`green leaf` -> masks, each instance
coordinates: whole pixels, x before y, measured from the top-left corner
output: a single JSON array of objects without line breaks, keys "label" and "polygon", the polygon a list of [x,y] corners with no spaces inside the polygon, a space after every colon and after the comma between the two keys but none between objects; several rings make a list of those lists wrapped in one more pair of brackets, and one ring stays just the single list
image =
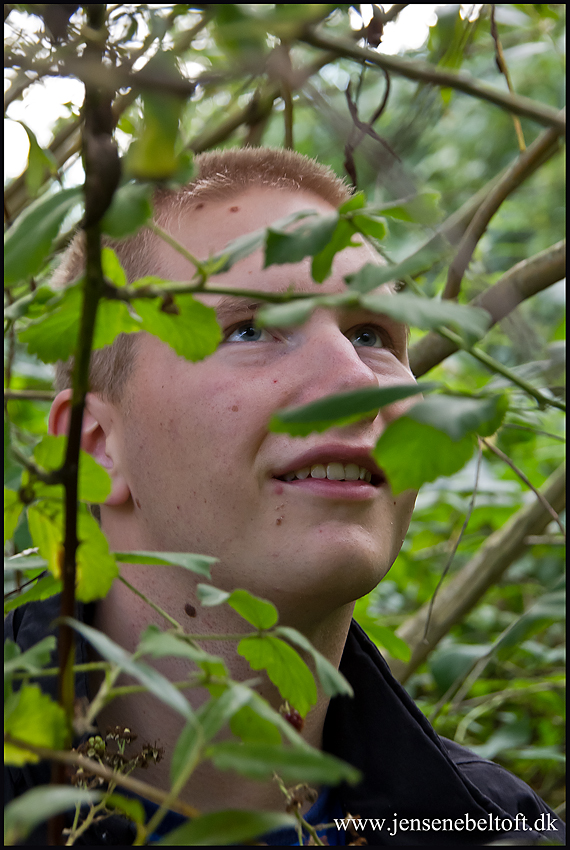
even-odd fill
[{"label": "green leaf", "polygon": [[223,338],[217,321],[214,308],[205,305],[198,301],[190,294],[182,294],[173,299],[175,314],[165,312],[161,309],[162,303],[161,299],[135,299],[132,304],[142,321],[141,329],[156,336],[171,346],[177,354],[191,361],[201,360],[214,352]]},{"label": "green leaf", "polygon": [[[67,723],[64,709],[47,695],[42,692],[39,686],[24,684],[17,693],[12,695],[5,718],[4,733],[34,746],[61,749],[66,745]],[[37,754],[18,747],[5,741],[4,752],[5,763],[19,767],[29,763],[37,763],[41,760]]]},{"label": "green leaf", "polygon": [[441,694],[445,693],[458,678],[467,674],[474,662],[486,656],[492,649],[491,644],[466,644],[456,643],[446,647],[440,647],[430,658],[427,664]]},{"label": "green leaf", "polygon": [[284,637],[291,643],[295,644],[312,656],[315,662],[316,671],[324,691],[328,696],[343,695],[353,697],[353,690],[350,684],[338,669],[324,656],[315,648],[305,636],[294,628],[281,626],[275,629],[275,635]]},{"label": "green leaf", "polygon": [[222,659],[218,656],[212,654],[191,643],[186,636],[171,631],[163,632],[156,625],[150,624],[143,634],[137,648],[137,654],[150,655],[154,658],[168,656],[183,657],[195,663],[209,675],[213,675],[223,678],[229,674]]},{"label": "green leaf", "polygon": [[60,621],[65,622],[81,634],[97,651],[103,658],[117,665],[122,670],[132,676],[163,702],[188,720],[196,721],[195,715],[189,703],[168,679],[147,664],[136,659],[130,654],[104,634],[93,628],[70,617],[63,617]]},{"label": "green leaf", "polygon": [[96,520],[88,510],[81,510],[78,515],[78,536],[76,598],[83,602],[91,602],[104,597],[109,590],[114,580],[120,573],[114,557],[110,554],[107,540]]},{"label": "green leaf", "polygon": [[241,810],[225,810],[206,814],[187,822],[169,833],[157,843],[158,845],[173,846],[218,846],[231,845],[249,842],[258,837],[282,827],[290,827],[295,825],[296,821],[291,815],[269,812],[256,812],[239,809]]},{"label": "green leaf", "polygon": [[411,657],[411,650],[407,643],[394,632],[391,628],[367,621],[363,627],[374,643],[384,648],[394,658],[407,663]]},{"label": "green leaf", "polygon": [[121,288],[127,285],[127,277],[124,269],[115,251],[108,247],[103,247],[101,254],[102,268],[104,277],[117,287]]},{"label": "green leaf", "polygon": [[423,484],[441,476],[452,475],[464,466],[470,458],[474,449],[474,439],[470,435],[458,441],[452,440],[447,434],[435,427],[416,421],[406,415],[390,423],[378,441],[372,455],[386,475],[394,496],[407,489],[418,489]]},{"label": "green leaf", "polygon": [[344,215],[365,208],[366,204],[366,199],[363,192],[358,192],[350,197],[349,199],[340,206],[338,210],[339,214]]},{"label": "green leaf", "polygon": [[355,228],[362,234],[378,240],[382,240],[386,237],[387,231],[386,223],[384,219],[371,213],[352,216],[351,221]]},{"label": "green leaf", "polygon": [[256,635],[243,638],[239,643],[237,649],[238,653],[246,659],[254,670],[265,669],[270,679],[278,688],[283,698],[288,700],[304,717],[317,700],[317,690],[311,671],[295,650],[279,638],[268,635]]},{"label": "green leaf", "polygon": [[50,574],[39,578],[34,585],[25,591],[17,595],[5,599],[4,604],[4,615],[6,616],[11,610],[33,601],[41,601],[62,592],[62,581]]},{"label": "green leaf", "polygon": [[[5,664],[4,665],[4,677],[9,676],[17,670],[24,670],[32,674],[39,674],[43,668],[49,664],[51,659],[51,653],[55,650],[56,644],[56,640],[54,636],[47,636],[36,644],[25,651],[21,653],[20,647],[12,641],[8,639],[4,645]],[[18,651],[14,655],[14,648]],[[11,656],[8,659],[7,654]]]},{"label": "green leaf", "polygon": [[396,265],[383,265],[367,264],[357,272],[344,277],[345,282],[353,289],[362,293],[367,293],[390,281],[402,280],[406,275],[415,276],[422,272],[428,270],[446,254],[448,249],[442,239],[429,242],[422,246],[414,253]]},{"label": "green leaf", "polygon": [[[80,449],[78,487],[80,500],[92,503],[103,503],[110,493],[112,486],[111,479],[106,470],[97,463],[91,455]],[[67,444],[67,436],[45,435],[34,449],[34,457],[38,465],[47,472],[60,469],[64,463]]]},{"label": "green leaf", "polygon": [[199,709],[197,714],[206,740],[211,740],[241,708],[248,704],[250,700],[250,692],[248,688],[236,683],[228,686],[224,692],[217,698],[212,698]]},{"label": "green leaf", "polygon": [[248,704],[243,706],[232,717],[229,724],[233,735],[240,738],[243,742],[264,743],[274,745],[280,745],[282,740],[280,732],[272,722],[262,717],[253,709],[251,705]]},{"label": "green leaf", "polygon": [[338,212],[329,215],[319,216],[305,222],[294,230],[287,233],[283,228],[271,227],[267,229],[264,268],[274,264],[298,263],[307,256],[314,256],[323,250],[332,238],[338,222]]},{"label": "green leaf", "polygon": [[314,257],[311,268],[311,275],[316,282],[321,283],[328,278],[331,272],[334,255],[348,247],[357,247],[362,243],[351,241],[354,234],[354,230],[350,223],[344,219],[340,219],[330,240],[326,246]]},{"label": "green leaf", "polygon": [[[483,336],[488,329],[491,321],[490,314],[484,309],[458,304],[452,301],[425,298],[409,293],[386,294],[361,295],[360,302],[364,308],[389,316],[399,322],[425,330],[436,329],[441,326],[448,326],[458,331],[470,341],[475,341]],[[364,268],[377,269],[384,267],[369,266]]]},{"label": "green leaf", "polygon": [[110,207],[105,214],[101,222],[101,228],[103,232],[114,238],[121,239],[134,233],[142,227],[152,216],[153,211],[152,202],[153,188],[151,184],[138,183],[130,182],[120,188],[115,193]]},{"label": "green leaf", "polygon": [[360,780],[360,772],[356,769],[327,753],[311,750],[286,749],[266,744],[249,743],[245,744],[231,741],[225,741],[210,746],[206,753],[218,769],[235,771],[249,778],[261,781],[270,779],[276,772],[286,783],[301,782],[331,785],[335,785],[342,781],[355,784]]},{"label": "green leaf", "polygon": [[333,426],[339,427],[358,421],[385,406],[394,402],[432,389],[432,384],[408,384],[382,388],[366,388],[326,397],[298,408],[278,411],[270,418],[269,431],[280,433],[288,433],[294,436],[306,436],[315,431],[321,432]]},{"label": "green leaf", "polygon": [[504,417],[508,404],[508,399],[501,394],[487,398],[454,397],[441,395],[433,396],[417,404],[406,413],[407,417],[421,423],[432,426],[444,432],[454,441],[458,441],[468,434],[478,433],[483,436],[491,435],[498,429]]},{"label": "green leaf", "polygon": [[68,786],[42,785],[31,789],[10,802],[4,811],[4,836],[5,846],[24,843],[26,838],[43,822],[54,816],[69,810],[73,810],[77,805],[89,805],[97,803],[102,797],[102,791],[89,791]]},{"label": "green leaf", "polygon": [[295,299],[288,303],[269,305],[264,305],[257,313],[255,320],[256,327],[285,327],[304,323],[315,308],[320,306],[329,307],[357,307],[359,303],[359,296],[352,292],[345,292],[335,295],[321,295],[310,298]]},{"label": "green leaf", "polygon": [[17,121],[24,129],[28,136],[30,147],[28,157],[28,165],[24,175],[26,189],[30,197],[35,197],[38,191],[50,175],[57,174],[57,162],[51,151],[43,149],[39,144],[35,135],[31,129],[22,121]]},{"label": "green leaf", "polygon": [[22,510],[24,506],[19,497],[18,493],[5,487],[4,490],[4,543],[12,537],[17,527]]},{"label": "green leaf", "polygon": [[133,797],[127,797],[118,793],[114,793],[106,797],[105,804],[105,808],[116,810],[120,812],[135,823],[140,825],[144,825],[146,819],[146,815],[144,807],[141,801]]},{"label": "green leaf", "polygon": [[176,742],[171,761],[169,774],[170,784],[173,788],[184,773],[188,777],[200,760],[204,743],[204,736],[200,727],[197,723],[195,717],[186,723]]},{"label": "green leaf", "polygon": [[205,607],[210,607],[222,604],[230,599],[230,593],[224,591],[209,585],[203,584],[197,584],[197,592],[201,605]]},{"label": "green leaf", "polygon": [[210,578],[210,566],[219,560],[212,556],[189,553],[167,552],[137,551],[135,552],[117,552],[113,553],[116,560],[121,563],[142,564],[161,566],[178,566],[203,576]]},{"label": "green leaf", "polygon": [[[236,263],[264,245],[267,237],[267,230],[263,228],[248,234],[243,235],[232,241],[220,252],[216,254],[203,264],[203,268],[209,275],[225,273]],[[309,209],[291,214],[273,223],[272,228],[278,231],[284,229],[297,221],[316,214],[314,210]]]},{"label": "green leaf", "polygon": [[7,232],[4,244],[4,277],[5,285],[14,284],[27,279],[40,271],[50,251],[64,219],[73,207],[82,199],[82,187],[63,189],[55,194],[43,195],[27,207]]},{"label": "green leaf", "polygon": [[278,619],[278,612],[274,605],[270,602],[255,596],[244,589],[239,589],[232,592],[228,600],[228,604],[249,623],[259,629],[269,629],[277,623]]}]

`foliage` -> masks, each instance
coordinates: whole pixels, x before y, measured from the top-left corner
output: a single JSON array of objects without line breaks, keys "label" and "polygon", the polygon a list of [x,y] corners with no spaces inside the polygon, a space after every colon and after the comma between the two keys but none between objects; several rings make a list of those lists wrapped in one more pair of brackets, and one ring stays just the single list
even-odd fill
[{"label": "foliage", "polygon": [[[555,242],[563,238],[564,195],[557,152],[563,89],[564,4],[495,6],[497,26],[510,77],[509,90],[497,66],[487,7],[472,21],[455,5],[439,7],[425,45],[395,58],[378,49],[353,8],[344,5],[84,6],[58,23],[47,6],[8,6],[8,117],[44,76],[72,74],[86,84],[83,144],[79,138],[78,103],[52,129],[53,141],[43,148],[31,128],[22,123],[30,143],[27,171],[7,186],[5,428],[6,611],[32,599],[48,598],[71,581],[77,599],[88,602],[105,596],[122,562],[184,567],[208,579],[212,557],[185,553],[112,553],[86,503],[105,501],[108,475],[75,446],[79,478],[75,530],[63,526],[74,442],[45,436],[52,375],[47,363],[108,344],[120,333],[147,330],[193,361],[213,353],[221,337],[213,312],[193,297],[209,278],[261,246],[267,266],[311,257],[314,281],[326,280],[335,253],[363,237],[386,259],[347,277],[347,294],[296,299],[288,294],[262,308],[259,325],[301,323],[317,306],[362,305],[410,324],[412,360],[426,398],[386,429],[373,453],[396,492],[423,485],[408,536],[388,578],[356,604],[356,616],[374,641],[391,656],[402,680],[439,732],[511,768],[555,808],[562,803],[563,630],[561,522],[544,508],[540,528],[507,554],[502,575],[463,613],[451,612],[448,628],[422,665],[414,665],[413,647],[400,637],[415,614],[434,599],[442,573],[458,581],[477,552],[530,502],[563,461],[562,302]],[[121,775],[112,774],[108,742],[92,737],[75,756],[77,792],[55,785],[15,801],[7,810],[7,843],[19,841],[49,815],[77,807],[70,842],[76,840],[95,817],[118,809],[134,821],[141,844],[151,834],[200,761],[248,777],[312,783],[357,782],[355,769],[308,746],[287,717],[273,710],[250,685],[233,681],[222,658],[201,648],[198,638],[161,610],[166,628],[149,627],[132,655],[89,626],[67,617],[65,627],[79,631],[106,661],[105,681],[83,720],[87,729],[124,670],[186,720],[171,764],[171,792],[149,825],[129,799],[115,792],[136,766],[160,758],[152,749],[125,756],[127,739],[120,738]],[[336,215],[301,215],[229,245],[222,255],[196,264],[196,277],[187,285],[146,278],[128,285],[115,253],[103,251],[104,285],[88,274],[61,293],[49,285],[56,257],[87,208],[86,233],[95,207],[103,232],[121,239],[149,222],[153,186],[184,184],[193,174],[192,154],[212,147],[288,144],[350,176],[359,191]],[[202,583],[202,606],[229,605],[247,624],[233,642],[253,670],[265,670],[290,708],[304,717],[316,700],[316,678],[327,695],[351,693],[348,683],[299,631],[279,625],[276,607],[241,588],[230,593]],[[6,760],[14,765],[35,761],[71,745],[71,705],[57,703],[30,681],[49,663],[52,646],[44,641],[24,654],[12,642],[5,645]],[[299,436],[352,422],[411,392],[409,386],[321,399],[304,408],[274,413],[271,429]],[[194,818],[162,842],[188,845],[249,841],[281,825],[308,828],[299,815],[221,811]],[[113,183],[113,154],[102,144],[93,165],[90,91],[111,102],[124,172]],[[198,710],[144,658],[186,657],[196,668],[185,686],[206,689],[210,696]],[[485,301],[520,262],[511,300]],[[388,297],[370,293],[379,283],[397,278],[405,291]],[[494,209],[485,205],[510,168],[511,182]],[[451,271],[463,262],[458,298],[448,297]],[[74,389],[81,404],[87,383],[78,366]],[[71,165],[82,144],[86,180]],[[388,101],[379,110],[380,82],[389,88]],[[230,728],[233,739],[216,741],[219,730]],[[103,792],[92,793],[99,777],[107,782]],[[369,61],[353,55],[357,42]],[[452,351],[436,354],[443,339]]]}]

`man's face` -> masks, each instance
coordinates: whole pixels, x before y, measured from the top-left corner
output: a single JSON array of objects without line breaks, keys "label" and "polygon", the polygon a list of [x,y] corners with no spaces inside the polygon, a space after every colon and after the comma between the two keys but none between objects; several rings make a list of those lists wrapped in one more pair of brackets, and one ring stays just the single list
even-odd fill
[{"label": "man's face", "polygon": [[[239,298],[240,291],[282,292],[291,286],[303,293],[340,293],[347,289],[342,277],[375,260],[369,247],[363,246],[338,253],[331,277],[321,286],[311,280],[309,259],[295,265],[263,266],[262,252],[256,252],[208,284],[235,290],[236,296],[203,295],[202,300],[216,307],[225,339],[214,354],[199,363],[187,362],[154,336],[142,335],[133,376],[129,379],[127,412],[122,423],[121,460],[133,500],[131,516],[137,547],[162,551],[191,551],[214,555],[221,560],[212,570],[213,583],[228,589],[242,587],[274,601],[281,611],[324,611],[347,603],[371,590],[388,571],[400,548],[413,508],[414,494],[408,492],[396,497],[369,457],[386,424],[406,409],[407,403],[398,403],[359,423],[302,438],[268,432],[268,421],[276,409],[302,405],[334,393],[413,382],[407,359],[405,328],[388,319],[362,310],[318,308],[303,326],[257,331],[252,298]],[[222,249],[227,242],[301,209],[331,213],[329,204],[309,193],[260,186],[225,201],[206,202],[185,216],[173,234],[192,253],[202,258]],[[193,269],[181,256],[164,247],[171,279],[190,280]]]}]

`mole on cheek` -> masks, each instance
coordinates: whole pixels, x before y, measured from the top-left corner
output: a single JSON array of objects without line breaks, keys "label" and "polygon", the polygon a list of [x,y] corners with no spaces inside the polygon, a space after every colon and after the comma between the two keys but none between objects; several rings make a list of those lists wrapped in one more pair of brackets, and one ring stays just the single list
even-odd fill
[{"label": "mole on cheek", "polygon": [[238,412],[239,408],[238,405],[233,405],[231,409],[234,412]]},{"label": "mole on cheek", "polygon": [[233,213],[238,212],[239,210],[239,206],[232,206],[229,211]]}]

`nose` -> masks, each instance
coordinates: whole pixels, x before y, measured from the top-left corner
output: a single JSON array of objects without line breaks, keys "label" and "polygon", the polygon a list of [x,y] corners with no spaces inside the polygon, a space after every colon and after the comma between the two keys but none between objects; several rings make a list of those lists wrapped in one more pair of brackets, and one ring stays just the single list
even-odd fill
[{"label": "nose", "polygon": [[304,404],[332,394],[347,392],[369,387],[376,388],[380,385],[379,375],[360,356],[359,351],[340,329],[335,318],[327,312],[316,311],[302,329],[302,342],[298,350],[299,404]]}]

